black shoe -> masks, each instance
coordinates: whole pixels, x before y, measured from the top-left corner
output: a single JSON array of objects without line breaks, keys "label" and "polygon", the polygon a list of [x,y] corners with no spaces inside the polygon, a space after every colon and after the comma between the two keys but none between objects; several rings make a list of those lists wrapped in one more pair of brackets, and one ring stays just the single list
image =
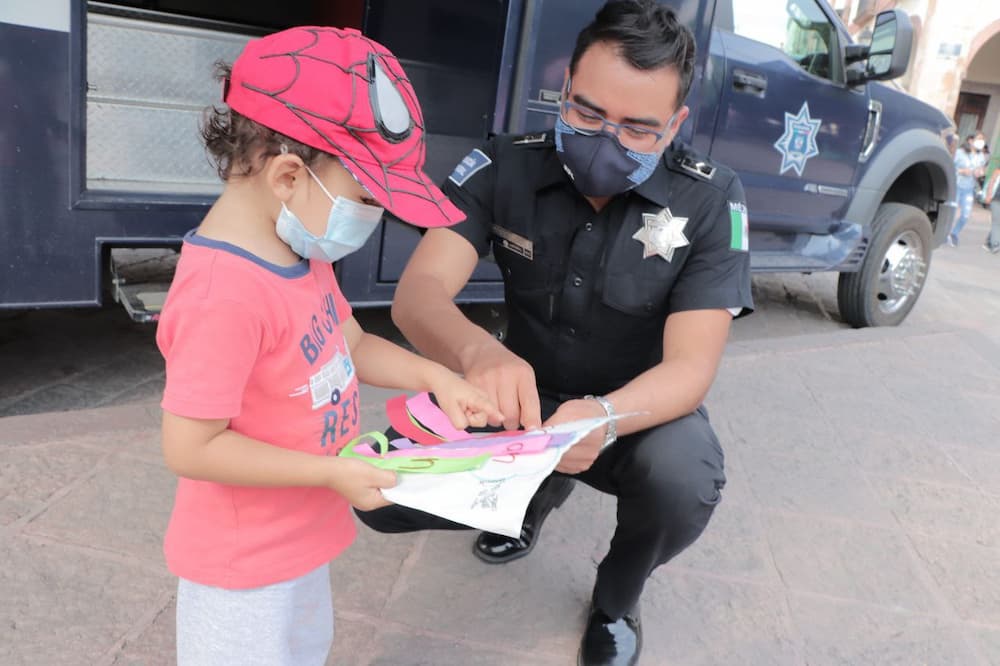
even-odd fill
[{"label": "black shoe", "polygon": [[482,532],[475,541],[473,551],[476,556],[485,562],[493,564],[503,564],[525,556],[533,549],[544,521],[553,508],[560,507],[572,491],[574,480],[562,477],[549,477],[539,488],[528,507],[519,539],[489,532]]},{"label": "black shoe", "polygon": [[633,666],[637,664],[642,645],[642,636],[641,621],[637,609],[616,620],[612,619],[596,607],[592,607],[578,656],[578,666]]}]

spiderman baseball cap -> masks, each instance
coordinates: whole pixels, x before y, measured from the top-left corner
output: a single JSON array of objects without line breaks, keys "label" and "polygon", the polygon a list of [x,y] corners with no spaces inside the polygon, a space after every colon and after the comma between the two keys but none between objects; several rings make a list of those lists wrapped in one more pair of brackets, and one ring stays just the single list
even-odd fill
[{"label": "spiderman baseball cap", "polygon": [[223,97],[231,109],[260,124],[300,142],[336,156],[377,201],[398,218],[420,227],[441,227],[457,223],[466,218],[422,170],[425,162],[425,129],[417,97],[398,60],[388,49],[355,30],[326,27],[296,27],[250,41],[233,65],[230,79],[226,82]]}]

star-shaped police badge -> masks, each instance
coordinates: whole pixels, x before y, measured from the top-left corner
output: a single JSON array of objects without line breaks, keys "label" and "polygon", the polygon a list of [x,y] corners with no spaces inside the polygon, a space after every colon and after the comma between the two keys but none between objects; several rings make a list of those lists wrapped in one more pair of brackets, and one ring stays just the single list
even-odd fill
[{"label": "star-shaped police badge", "polygon": [[799,112],[795,115],[785,112],[784,116],[785,126],[784,133],[773,146],[782,156],[782,160],[779,175],[783,174],[787,171],[794,169],[800,178],[809,159],[819,154],[816,138],[822,123],[822,119],[814,119],[810,117],[808,102],[804,102]]},{"label": "star-shaped police badge", "polygon": [[669,208],[665,208],[656,214],[643,213],[643,227],[631,237],[643,243],[643,259],[658,255],[668,262],[672,261],[675,250],[690,244],[683,232],[689,218],[673,216]]}]

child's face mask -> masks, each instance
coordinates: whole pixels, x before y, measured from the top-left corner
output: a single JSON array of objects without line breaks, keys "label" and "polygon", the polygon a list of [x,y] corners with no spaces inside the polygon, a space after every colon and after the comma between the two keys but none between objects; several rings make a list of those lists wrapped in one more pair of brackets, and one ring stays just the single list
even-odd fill
[{"label": "child's face mask", "polygon": [[304,258],[334,262],[361,248],[377,226],[383,214],[384,208],[359,203],[343,197],[334,197],[310,169],[306,169],[332,203],[324,234],[320,238],[313,234],[304,226],[298,217],[283,204],[276,223],[276,233],[295,253]]}]

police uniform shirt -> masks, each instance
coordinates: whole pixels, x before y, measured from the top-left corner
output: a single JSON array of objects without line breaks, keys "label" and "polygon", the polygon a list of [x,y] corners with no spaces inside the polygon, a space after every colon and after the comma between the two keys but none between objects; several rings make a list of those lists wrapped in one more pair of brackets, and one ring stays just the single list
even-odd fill
[{"label": "police uniform shirt", "polygon": [[752,310],[747,243],[745,199],[741,183],[732,170],[703,163],[677,143],[671,146],[650,178],[634,190],[614,197],[598,213],[578,191],[565,171],[549,134],[531,136],[497,136],[462,160],[442,188],[468,219],[450,228],[468,240],[482,258],[491,252],[503,275],[509,319],[506,346],[533,366],[540,389],[559,394],[606,393],[623,385],[662,360],[662,333],[667,315],[675,312],[704,309],[728,309],[735,315]]}]

